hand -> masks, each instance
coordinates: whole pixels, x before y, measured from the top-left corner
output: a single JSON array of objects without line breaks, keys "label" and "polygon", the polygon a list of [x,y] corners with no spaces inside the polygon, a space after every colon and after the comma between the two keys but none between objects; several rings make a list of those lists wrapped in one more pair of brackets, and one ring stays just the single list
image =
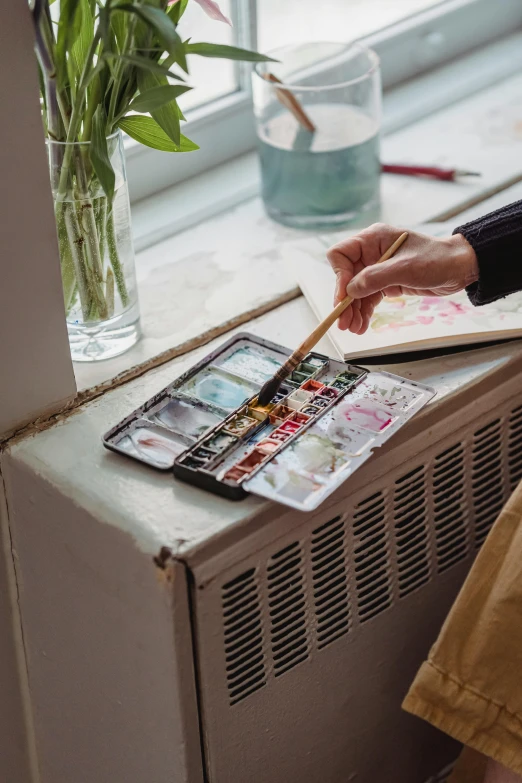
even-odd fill
[{"label": "hand", "polygon": [[403,231],[384,224],[374,224],[358,234],[339,243],[328,250],[327,257],[337,277],[335,292],[334,307],[348,295],[353,297],[354,301],[342,314],[338,323],[340,329],[362,334],[367,330],[374,310],[384,296],[417,295],[443,296],[458,292],[478,279],[478,265],[475,251],[463,236],[459,234],[446,238],[434,238],[410,231],[406,241],[392,258],[381,264],[375,264]]}]

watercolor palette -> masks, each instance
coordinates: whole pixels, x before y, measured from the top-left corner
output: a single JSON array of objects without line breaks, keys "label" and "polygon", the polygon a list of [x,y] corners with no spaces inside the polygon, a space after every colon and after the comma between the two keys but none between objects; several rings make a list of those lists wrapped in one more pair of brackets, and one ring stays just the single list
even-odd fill
[{"label": "watercolor palette", "polygon": [[270,404],[264,407],[257,405],[257,394],[264,383],[284,361],[291,351],[248,334],[241,334],[226,343],[113,428],[103,438],[106,447],[161,470],[172,469],[177,478],[231,499],[241,499],[251,492],[303,511],[313,510],[433,397],[435,392],[430,388],[384,372],[374,372],[311,352],[293,373]]}]

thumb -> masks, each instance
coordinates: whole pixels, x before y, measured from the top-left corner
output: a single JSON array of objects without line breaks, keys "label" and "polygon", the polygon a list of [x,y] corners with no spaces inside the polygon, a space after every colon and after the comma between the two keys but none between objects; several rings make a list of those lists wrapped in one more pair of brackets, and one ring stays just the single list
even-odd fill
[{"label": "thumb", "polygon": [[346,288],[346,295],[356,299],[361,299],[393,285],[398,282],[396,277],[393,273],[394,264],[389,264],[385,263],[381,265],[375,265],[367,267],[360,271],[350,282]]}]

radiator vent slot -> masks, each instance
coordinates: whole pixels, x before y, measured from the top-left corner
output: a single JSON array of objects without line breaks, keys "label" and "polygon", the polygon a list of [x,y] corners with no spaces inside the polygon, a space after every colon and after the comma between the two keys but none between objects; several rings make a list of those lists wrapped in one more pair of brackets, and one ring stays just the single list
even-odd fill
[{"label": "radiator vent slot", "polygon": [[472,490],[475,521],[475,546],[481,546],[504,503],[502,452],[502,433],[501,420],[497,419],[476,431],[473,436],[472,461]]},{"label": "radiator vent slot", "polygon": [[439,573],[443,572],[465,558],[469,552],[468,518],[467,501],[465,488],[464,449],[462,443],[457,443],[435,457],[432,478],[434,514],[434,524],[436,544],[437,564]]},{"label": "radiator vent slot", "polygon": [[386,507],[383,492],[377,492],[357,505],[353,517],[354,550],[353,557],[353,564],[357,594],[358,615],[361,623],[366,622],[391,606],[392,602],[388,537],[386,527]]},{"label": "radiator vent slot", "polygon": [[394,524],[399,597],[405,597],[429,581],[430,575],[429,540],[427,518],[427,496],[425,470],[424,466],[420,466],[396,481],[394,493]]},{"label": "radiator vent slot", "polygon": [[271,646],[275,677],[280,676],[308,658],[309,652],[309,645],[307,632],[308,620],[305,592],[302,548],[300,542],[294,542],[272,556],[267,565],[268,601],[271,630]]},{"label": "radiator vent slot", "polygon": [[343,517],[337,516],[312,531],[311,546],[311,564],[316,625],[316,641],[318,649],[322,649],[348,632],[350,625],[350,612],[346,560],[346,532]]},{"label": "radiator vent slot", "polygon": [[522,478],[522,405],[513,410],[509,419],[508,452],[508,467],[510,487],[513,491]]},{"label": "radiator vent slot", "polygon": [[266,684],[266,674],[261,610],[256,569],[252,568],[236,577],[222,587],[222,605],[227,684],[231,706],[236,704]]}]

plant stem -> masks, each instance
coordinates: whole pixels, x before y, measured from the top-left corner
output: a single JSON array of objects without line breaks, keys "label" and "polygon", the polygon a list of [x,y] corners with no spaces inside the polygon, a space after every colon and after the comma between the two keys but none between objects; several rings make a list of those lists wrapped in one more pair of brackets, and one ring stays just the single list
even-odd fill
[{"label": "plant stem", "polygon": [[71,202],[61,202],[64,218],[69,246],[76,274],[76,279],[82,312],[84,321],[89,320],[92,301],[87,279],[85,259],[83,255],[83,238],[80,233],[77,218],[75,213],[74,206]]},{"label": "plant stem", "polygon": [[118,254],[113,215],[114,211],[112,206],[107,222],[107,241],[110,261],[116,282],[117,287],[123,307],[126,308],[129,302],[129,298],[126,286],[123,268],[120,261]]}]

